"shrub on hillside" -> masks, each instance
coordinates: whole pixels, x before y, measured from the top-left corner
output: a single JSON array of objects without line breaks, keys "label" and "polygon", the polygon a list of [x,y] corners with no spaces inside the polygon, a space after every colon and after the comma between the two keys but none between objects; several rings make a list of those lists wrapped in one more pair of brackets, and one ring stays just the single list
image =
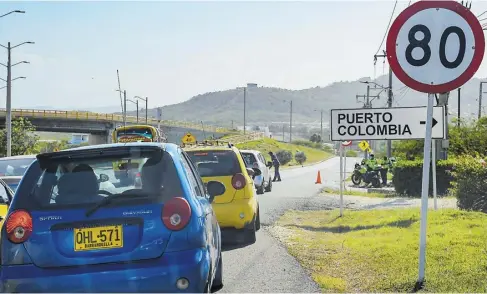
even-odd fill
[{"label": "shrub on hillside", "polygon": [[463,156],[457,159],[457,163],[453,172],[455,179],[454,189],[453,192],[457,199],[457,204],[460,209],[480,211],[487,213],[487,168],[484,161],[479,157]]},{"label": "shrub on hillside", "polygon": [[290,151],[284,150],[280,150],[275,153],[277,154],[275,154],[279,161],[281,165],[285,165],[290,162],[293,158],[292,154]]},{"label": "shrub on hillside", "polygon": [[296,145],[304,146],[306,147],[318,149],[323,150],[323,145],[322,143],[309,141],[303,140],[294,140],[292,143]]},{"label": "shrub on hillside", "polygon": [[[392,181],[397,194],[416,197],[421,196],[422,184],[422,176],[423,160],[405,160],[403,161],[398,161],[393,172],[394,176]],[[452,187],[452,183],[454,179],[452,172],[453,167],[456,162],[457,161],[453,159],[437,161],[437,195],[445,195]],[[430,194],[432,194],[432,172],[430,172]]]},{"label": "shrub on hillside", "polygon": [[298,151],[297,153],[296,151],[294,158],[296,162],[302,165],[307,159],[306,154],[304,152],[300,151]]}]

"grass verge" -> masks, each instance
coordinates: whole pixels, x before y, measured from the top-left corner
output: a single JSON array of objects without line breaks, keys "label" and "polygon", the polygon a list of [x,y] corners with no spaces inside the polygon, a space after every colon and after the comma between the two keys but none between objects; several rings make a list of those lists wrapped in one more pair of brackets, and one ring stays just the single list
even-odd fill
[{"label": "grass verge", "polygon": [[[394,194],[390,194],[373,192],[369,193],[369,192],[345,189],[343,192],[343,195],[353,196],[357,196],[375,198],[387,198],[396,197],[396,195]],[[322,189],[322,192],[330,194],[338,194],[340,193],[338,189],[328,188],[329,187]]]},{"label": "grass verge", "polygon": [[[346,211],[344,217],[339,217],[339,211],[288,211],[278,221],[273,231],[286,245],[290,253],[297,258],[304,267],[310,271],[313,278],[324,292],[412,292],[416,281],[418,272],[418,254],[420,215],[419,209],[396,209],[394,210]],[[487,256],[486,252],[487,226],[487,214],[449,209],[428,212],[428,235],[426,255],[426,283],[421,292],[487,292]]]},{"label": "grass verge", "polygon": [[[268,154],[269,151],[276,152],[280,150],[285,150],[290,151],[293,155],[298,151],[302,151],[306,154],[307,160],[304,164],[310,164],[322,161],[327,159],[333,156],[332,154],[321,150],[298,145],[286,143],[279,142],[276,140],[268,138],[265,138],[260,140],[250,141],[238,144],[236,144],[236,148],[247,150],[257,150],[261,152],[265,157],[266,161],[270,161],[270,157]],[[300,165],[294,159],[289,163],[282,168]]]}]

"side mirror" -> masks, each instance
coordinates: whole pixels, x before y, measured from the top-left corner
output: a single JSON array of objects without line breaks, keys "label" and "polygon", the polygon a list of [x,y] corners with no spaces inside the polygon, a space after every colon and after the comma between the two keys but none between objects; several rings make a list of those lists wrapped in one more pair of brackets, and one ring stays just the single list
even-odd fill
[{"label": "side mirror", "polygon": [[253,177],[255,173],[253,169],[252,168],[248,168],[246,169],[249,176],[252,177]]},{"label": "side mirror", "polygon": [[258,168],[253,168],[254,174],[254,176],[258,176],[262,174],[262,171]]},{"label": "side mirror", "polygon": [[268,161],[267,163],[267,167],[271,168],[273,164],[271,161]]},{"label": "side mirror", "polygon": [[210,203],[212,203],[215,197],[218,196],[222,195],[225,193],[226,189],[224,185],[220,182],[216,181],[210,181],[206,183],[206,188],[208,193],[210,197]]},{"label": "side mirror", "polygon": [[101,182],[105,182],[109,181],[109,176],[105,174],[100,174],[99,176],[99,180],[100,184]]}]

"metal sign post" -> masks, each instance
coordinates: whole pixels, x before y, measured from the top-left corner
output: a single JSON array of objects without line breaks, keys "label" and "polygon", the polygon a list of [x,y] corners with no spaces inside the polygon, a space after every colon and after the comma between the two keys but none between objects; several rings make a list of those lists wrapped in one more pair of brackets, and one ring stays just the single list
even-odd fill
[{"label": "metal sign post", "polygon": [[340,216],[343,216],[343,177],[343,153],[344,148],[343,145],[340,145]]},{"label": "metal sign post", "polygon": [[437,185],[436,166],[436,141],[434,140],[432,140],[432,158],[431,162],[432,168],[433,188],[434,206],[434,210],[437,210]]},{"label": "metal sign post", "polygon": [[[426,121],[421,121],[425,126],[421,208],[419,263],[419,273],[416,288],[421,288],[425,279],[426,237],[429,183],[429,177],[432,141],[432,137],[435,137],[435,121],[433,104],[435,99],[435,93],[446,93],[460,87],[473,77],[480,65],[484,56],[485,40],[482,28],[476,16],[467,8],[455,1],[418,1],[408,7],[398,15],[391,26],[387,37],[386,46],[387,57],[391,69],[399,80],[411,89],[428,94]],[[433,163],[434,179],[436,167]]]}]

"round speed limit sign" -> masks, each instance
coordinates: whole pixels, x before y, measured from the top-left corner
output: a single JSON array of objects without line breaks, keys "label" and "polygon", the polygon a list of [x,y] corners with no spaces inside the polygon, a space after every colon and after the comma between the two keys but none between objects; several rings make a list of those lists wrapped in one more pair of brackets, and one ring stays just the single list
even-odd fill
[{"label": "round speed limit sign", "polygon": [[392,70],[399,80],[412,89],[426,93],[444,93],[455,89],[466,83],[475,73],[478,69],[484,56],[485,42],[483,31],[479,22],[469,9],[454,1],[418,1],[407,8],[396,18],[390,29],[387,37],[386,48],[387,57]]}]

